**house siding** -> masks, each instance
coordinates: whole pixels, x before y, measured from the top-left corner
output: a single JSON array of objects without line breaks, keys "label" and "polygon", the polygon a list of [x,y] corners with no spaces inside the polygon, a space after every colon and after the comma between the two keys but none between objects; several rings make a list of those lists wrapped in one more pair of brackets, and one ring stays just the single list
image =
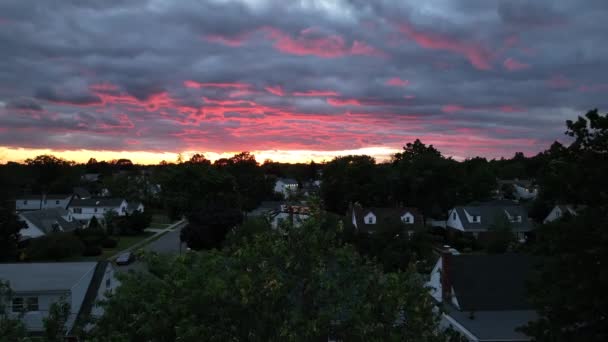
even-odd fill
[{"label": "house siding", "polygon": [[454,209],[449,212],[449,214],[448,219],[446,223],[446,227],[458,230],[464,232],[464,228],[460,218],[456,210]]}]

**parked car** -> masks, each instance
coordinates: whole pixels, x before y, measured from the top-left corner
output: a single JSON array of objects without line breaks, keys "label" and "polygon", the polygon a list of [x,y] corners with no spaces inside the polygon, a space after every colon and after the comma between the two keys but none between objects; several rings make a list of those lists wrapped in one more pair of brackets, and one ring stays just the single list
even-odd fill
[{"label": "parked car", "polygon": [[131,263],[135,258],[133,253],[129,252],[125,252],[117,257],[116,260],[115,259],[117,265],[127,265]]}]

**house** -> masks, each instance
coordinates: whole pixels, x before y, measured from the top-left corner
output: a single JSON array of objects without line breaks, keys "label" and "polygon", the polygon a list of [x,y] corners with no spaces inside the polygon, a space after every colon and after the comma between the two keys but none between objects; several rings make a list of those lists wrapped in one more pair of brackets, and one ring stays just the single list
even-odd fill
[{"label": "house", "polygon": [[266,216],[273,212],[280,211],[282,206],[286,204],[286,202],[282,201],[264,201],[260,203],[260,204],[257,208],[247,213],[247,216],[255,216],[253,217]]},{"label": "house", "polygon": [[91,198],[92,196],[92,195],[86,188],[82,187],[76,187],[73,189],[73,193],[76,198],[83,199]]},{"label": "house", "polygon": [[43,194],[39,195],[29,195],[21,196],[15,199],[15,208],[17,212],[32,210],[37,210],[53,208],[59,208],[66,209],[73,196],[74,195],[68,194]]},{"label": "house", "polygon": [[13,292],[8,307],[9,314],[17,318],[22,313],[21,319],[29,332],[35,334],[44,331],[43,320],[48,314],[51,304],[63,298],[70,306],[70,314],[65,324],[69,335],[76,324],[83,322],[85,317],[90,314],[96,317],[100,317],[104,310],[96,305],[96,301],[105,298],[105,294],[112,291],[119,285],[114,276],[114,269],[110,263],[106,261],[94,262],[37,263],[0,264],[0,278],[8,282],[10,287]]},{"label": "house", "polygon": [[274,191],[274,192],[284,194],[282,195],[286,197],[291,193],[297,191],[298,187],[298,183],[297,180],[289,178],[278,178],[275,184]]},{"label": "house", "polygon": [[394,227],[402,227],[410,235],[417,231],[423,230],[424,225],[423,220],[421,215],[416,208],[410,208],[406,207],[400,208],[383,208],[373,207],[365,208],[356,204],[349,208],[350,220],[356,232],[375,233],[380,229],[391,229]]},{"label": "house", "polygon": [[270,212],[267,217],[269,218],[270,224],[273,229],[276,229],[280,227],[283,222],[288,222],[294,227],[300,227],[306,219],[307,220],[310,216],[310,209],[305,206],[287,205],[285,204],[280,206],[279,210],[277,211]]},{"label": "house", "polygon": [[87,173],[81,176],[81,180],[87,182],[99,182],[101,179],[101,174],[97,173]]},{"label": "house", "polygon": [[33,211],[25,211],[18,214],[19,218],[27,224],[27,228],[22,229],[20,232],[22,239],[35,238],[54,232],[65,232],[74,231],[82,226],[74,220],[71,214],[68,210],[60,208],[50,208]]},{"label": "house", "polygon": [[113,211],[119,216],[125,216],[127,212],[127,207],[128,205],[126,200],[121,198],[99,198],[79,199],[75,198],[70,203],[68,209],[74,219],[84,222],[88,222],[93,217],[95,217],[99,220],[103,220],[106,213]]},{"label": "house", "polygon": [[513,198],[526,200],[535,199],[538,195],[538,189],[531,180],[520,180],[516,178],[512,180],[498,180],[497,183],[499,187],[499,193],[504,189],[510,189]]},{"label": "house", "polygon": [[131,201],[133,202],[128,202],[126,212],[130,215],[134,213],[134,212],[138,212],[143,213],[144,211],[144,206],[141,202]]},{"label": "house", "polygon": [[498,224],[502,221],[509,222],[511,229],[520,241],[525,241],[527,233],[531,231],[533,227],[528,217],[527,210],[520,205],[514,202],[506,200],[496,200],[491,202],[474,203],[464,206],[457,206],[448,212],[448,219],[446,223],[446,228],[472,235],[476,237],[480,237],[492,230],[494,225]]},{"label": "house", "polygon": [[573,205],[567,204],[565,205],[556,205],[547,216],[543,221],[545,224],[559,219],[567,215],[576,216],[582,210],[587,207],[583,205]]},{"label": "house", "polygon": [[457,331],[469,341],[531,341],[529,337],[516,329],[537,318],[537,313],[527,299],[526,282],[531,273],[535,259],[529,256],[518,254],[480,255],[455,255],[445,252],[433,268],[428,286],[433,297],[443,310],[440,326],[445,329],[449,327]]}]

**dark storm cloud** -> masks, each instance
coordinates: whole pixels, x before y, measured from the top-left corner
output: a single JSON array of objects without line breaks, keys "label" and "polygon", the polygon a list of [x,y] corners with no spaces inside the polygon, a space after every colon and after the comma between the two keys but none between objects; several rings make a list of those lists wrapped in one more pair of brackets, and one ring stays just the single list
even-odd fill
[{"label": "dark storm cloud", "polygon": [[[10,0],[0,2],[0,127],[14,130],[0,138],[2,146],[120,149],[148,149],[153,151],[275,149],[295,148],[312,150],[349,149],[378,145],[397,147],[418,136],[457,156],[510,154],[516,148],[536,152],[563,135],[564,121],[595,107],[607,108],[608,82],[598,76],[608,73],[605,61],[608,56],[602,19],[608,14],[608,2],[593,0],[582,6],[576,0],[550,1],[460,1],[442,0],[427,2],[377,0],[302,1],[226,0],[192,1],[139,0],[135,1],[32,1]],[[25,131],[42,133],[27,142],[19,136]],[[469,148],[453,140],[475,136]]]}]

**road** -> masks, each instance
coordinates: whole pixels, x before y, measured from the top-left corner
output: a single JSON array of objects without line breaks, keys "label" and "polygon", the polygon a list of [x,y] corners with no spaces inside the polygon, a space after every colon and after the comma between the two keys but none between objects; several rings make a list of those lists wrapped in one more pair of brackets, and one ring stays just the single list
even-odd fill
[{"label": "road", "polygon": [[[149,252],[155,252],[161,254],[175,255],[180,253],[180,246],[183,252],[186,248],[184,244],[180,245],[180,236],[181,228],[187,223],[183,222],[174,229],[157,230],[158,233],[166,232],[156,240],[144,245],[143,250]],[[146,265],[140,261],[136,261],[128,265],[121,266],[115,265],[116,269],[121,272],[126,272],[130,270],[138,271],[142,271],[146,270]]]}]

